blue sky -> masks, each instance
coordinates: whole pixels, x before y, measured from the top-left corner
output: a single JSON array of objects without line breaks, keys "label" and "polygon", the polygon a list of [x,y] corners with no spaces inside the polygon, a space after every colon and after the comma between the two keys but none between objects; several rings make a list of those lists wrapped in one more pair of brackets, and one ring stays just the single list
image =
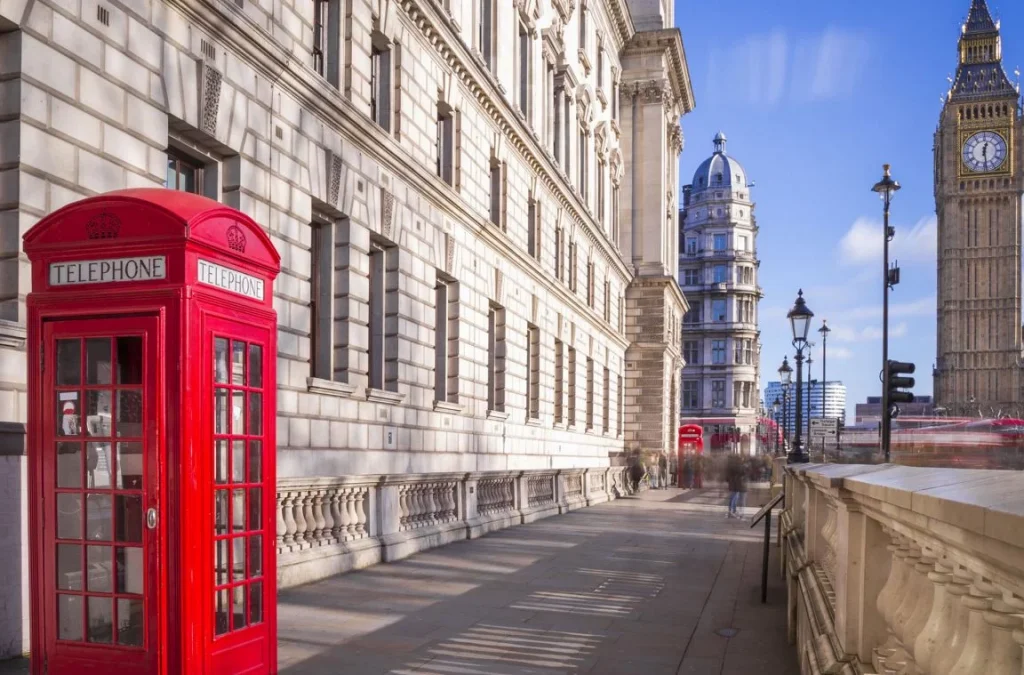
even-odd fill
[{"label": "blue sky", "polygon": [[[902,281],[891,297],[890,358],[917,363],[915,394],[932,393],[931,370],[935,355],[935,237],[932,142],[948,77],[955,72],[959,30],[971,0],[893,0],[869,11],[854,1],[787,0],[776,4],[757,0],[713,1],[701,3],[677,2],[676,21],[682,30],[696,101],[696,110],[682,119],[686,143],[681,160],[681,179],[688,184],[697,166],[712,152],[712,137],[720,128],[729,136],[728,152],[742,163],[752,181],[759,227],[760,280],[766,295],[759,306],[762,335],[762,385],[775,378],[783,356],[793,352],[786,313],[802,287],[817,330],[823,317],[833,329],[828,342],[828,380],[841,379],[848,387],[848,418],[852,421],[854,404],[880,392],[881,335],[881,203],[870,188],[882,176],[882,163],[890,163],[903,188],[892,205],[892,224],[898,227],[892,250],[902,269]],[[1015,67],[1024,65],[1024,2],[989,0],[993,16],[1002,21],[1004,67],[1013,80]],[[814,350],[814,378],[821,378],[820,339]]]}]

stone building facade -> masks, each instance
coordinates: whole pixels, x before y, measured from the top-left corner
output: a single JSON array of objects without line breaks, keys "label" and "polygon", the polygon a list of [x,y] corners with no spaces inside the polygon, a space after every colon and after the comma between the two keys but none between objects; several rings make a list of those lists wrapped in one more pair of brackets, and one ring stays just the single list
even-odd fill
[{"label": "stone building facade", "polygon": [[22,570],[22,584],[6,585],[0,603],[0,656],[21,651],[27,643],[24,546],[25,299],[31,285],[20,236],[43,216],[84,196],[122,188],[163,186],[199,192],[243,211],[266,228],[283,260],[274,295],[279,318],[278,473],[281,478],[321,475],[603,466],[629,446],[668,451],[674,444],[681,363],[679,327],[687,306],[675,280],[677,159],[684,143],[678,120],[694,106],[682,40],[670,2],[641,0],[110,0],[0,0],[2,207],[0,214],[0,419],[0,568]]},{"label": "stone building facade", "polygon": [[974,0],[958,41],[958,70],[944,106],[934,141],[935,172],[934,185],[938,223],[937,355],[934,370],[935,405],[950,410],[975,408],[990,416],[1024,414],[1024,399],[1022,395],[1021,270],[1022,195],[1024,191],[1024,126],[1019,89],[1011,83],[1003,68],[999,24],[994,21],[984,0]]},{"label": "stone building facade", "polygon": [[[758,283],[757,228],[750,185],[744,167],[727,153],[727,138],[721,131],[714,139],[714,153],[698,167],[690,184],[683,187],[683,202],[680,218],[678,279],[692,307],[684,319],[682,340],[685,363],[681,399],[683,423],[704,426],[714,448],[756,454],[760,415],[760,336],[757,306],[763,294]],[[724,448],[717,448],[717,439],[729,439]]]}]

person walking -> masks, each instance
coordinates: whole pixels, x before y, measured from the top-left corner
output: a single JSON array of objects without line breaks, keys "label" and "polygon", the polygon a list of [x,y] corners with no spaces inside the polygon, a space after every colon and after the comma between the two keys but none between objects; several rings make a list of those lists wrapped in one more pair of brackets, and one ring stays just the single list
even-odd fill
[{"label": "person walking", "polygon": [[661,453],[659,459],[659,466],[662,483],[661,487],[664,489],[668,488],[670,483],[669,478],[669,465],[667,456],[665,453]]},{"label": "person walking", "polygon": [[694,474],[693,459],[688,455],[684,457],[682,471],[682,479],[683,483],[681,487],[688,489],[692,487]]},{"label": "person walking", "polygon": [[743,460],[737,454],[731,454],[728,458],[727,462],[726,475],[728,486],[730,492],[728,518],[741,518],[738,509],[742,504],[744,495],[746,488],[746,472]]}]

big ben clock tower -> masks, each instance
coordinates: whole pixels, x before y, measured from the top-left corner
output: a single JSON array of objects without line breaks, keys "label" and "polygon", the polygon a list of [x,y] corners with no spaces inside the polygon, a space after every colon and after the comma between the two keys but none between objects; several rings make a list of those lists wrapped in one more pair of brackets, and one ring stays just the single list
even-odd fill
[{"label": "big ben clock tower", "polygon": [[999,24],[993,20],[985,0],[974,0],[959,40],[959,65],[935,135],[935,192],[938,227],[937,356],[934,374],[935,402],[953,414],[1011,414],[1019,417],[1024,411],[1021,345],[1021,200],[1024,189],[1024,156],[1020,145],[1024,137],[1019,92],[1003,70]]}]

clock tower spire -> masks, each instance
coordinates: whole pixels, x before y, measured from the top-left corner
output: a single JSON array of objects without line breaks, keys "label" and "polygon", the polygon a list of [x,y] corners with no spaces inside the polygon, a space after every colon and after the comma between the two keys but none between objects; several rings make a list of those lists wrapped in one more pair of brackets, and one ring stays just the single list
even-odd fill
[{"label": "clock tower spire", "polygon": [[992,16],[985,0],[973,0],[959,38],[957,71],[941,115],[934,144],[937,227],[937,352],[934,373],[935,401],[952,415],[1024,415],[1021,339],[1021,224],[1024,165],[1019,147],[1024,134],[1019,93],[1003,70],[1000,25]]}]

